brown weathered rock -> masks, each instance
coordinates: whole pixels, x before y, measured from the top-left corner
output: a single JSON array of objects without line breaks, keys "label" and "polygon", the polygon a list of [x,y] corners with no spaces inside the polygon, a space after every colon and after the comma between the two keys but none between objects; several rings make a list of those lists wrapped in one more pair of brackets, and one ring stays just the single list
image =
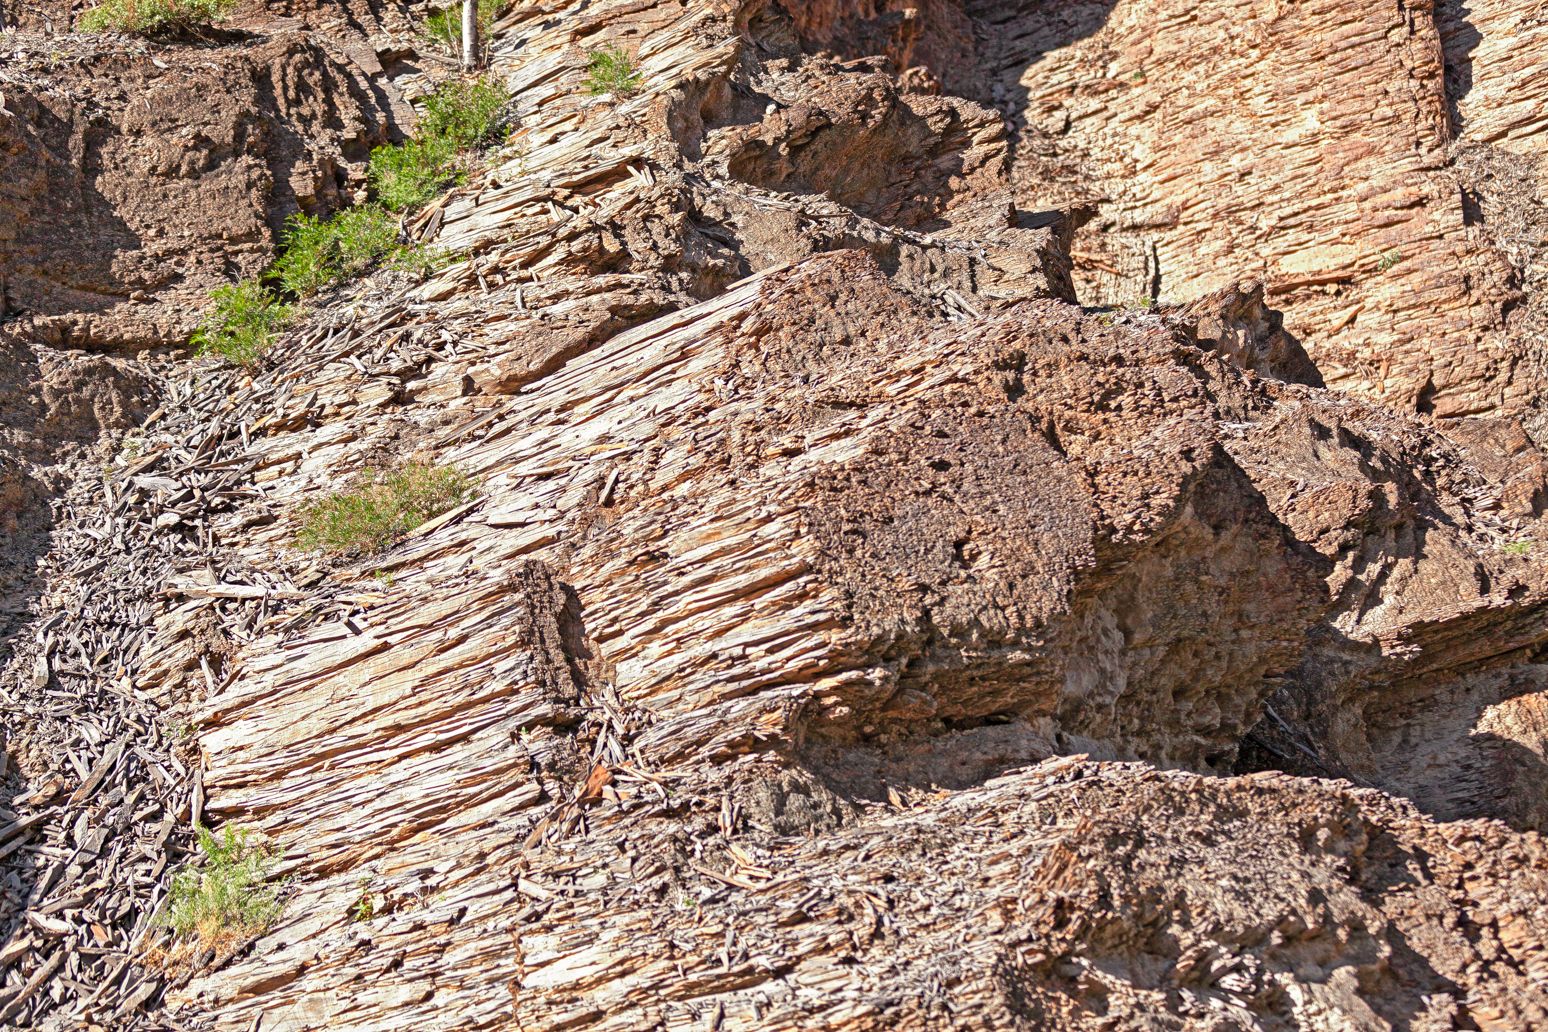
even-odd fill
[{"label": "brown weathered rock", "polygon": [[212,51],[193,61],[171,46],[101,47],[63,65],[51,62],[45,39],[29,58],[0,64],[0,227],[0,317],[13,316],[37,339],[57,347],[119,348],[182,343],[197,323],[213,287],[258,274],[272,261],[285,218],[299,211],[327,215],[364,185],[364,165],[372,147],[387,141],[392,111],[358,66],[310,36],[292,33]]}]

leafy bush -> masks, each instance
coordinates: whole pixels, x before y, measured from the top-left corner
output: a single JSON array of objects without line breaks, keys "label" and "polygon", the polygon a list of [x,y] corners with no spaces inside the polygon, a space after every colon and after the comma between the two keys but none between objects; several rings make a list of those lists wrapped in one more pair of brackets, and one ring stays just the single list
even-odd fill
[{"label": "leafy bush", "polygon": [[420,206],[446,187],[461,181],[464,173],[457,160],[458,152],[479,146],[494,137],[503,122],[509,93],[499,80],[488,76],[469,80],[454,80],[443,85],[424,100],[418,137],[401,145],[377,148],[371,155],[370,181],[380,203],[392,211],[404,211]]},{"label": "leafy bush", "polygon": [[424,273],[444,262],[442,256],[400,243],[397,214],[425,203],[464,175],[457,153],[489,142],[503,125],[509,94],[501,80],[487,76],[446,83],[424,100],[419,136],[401,145],[377,148],[370,157],[369,178],[377,200],[344,211],[327,221],[300,213],[286,223],[282,255],[268,272],[291,295],[303,299],[383,264]]},{"label": "leafy bush", "polygon": [[220,837],[201,825],[196,827],[198,846],[205,859],[201,866],[189,864],[175,874],[170,886],[169,905],[163,920],[178,939],[196,938],[203,944],[216,949],[235,940],[244,940],[265,931],[282,910],[280,895],[282,886],[270,881],[269,875],[278,857],[274,851],[251,843],[248,835],[227,824]]},{"label": "leafy bush", "polygon": [[473,498],[475,483],[458,469],[421,463],[390,471],[377,471],[365,487],[338,492],[304,509],[296,542],[301,548],[340,552],[374,553],[383,550],[401,535]]},{"label": "leafy bush", "polygon": [[214,305],[191,339],[200,355],[216,355],[242,365],[252,364],[270,345],[275,333],[284,327],[291,318],[292,308],[276,299],[268,289],[254,280],[219,287],[209,295]]},{"label": "leafy bush", "polygon": [[387,265],[391,268],[419,278],[423,278],[448,267],[465,258],[466,252],[446,248],[421,245],[410,247],[403,247],[388,259]]},{"label": "leafy bush", "polygon": [[[424,25],[425,34],[431,39],[444,45],[454,54],[460,53],[461,41],[461,4],[454,4],[434,11],[427,19]],[[477,15],[480,38],[486,38],[492,24],[507,6],[506,0],[478,0]]]},{"label": "leafy bush", "polygon": [[287,291],[298,297],[309,297],[332,285],[360,275],[374,266],[406,249],[399,241],[396,217],[380,204],[367,204],[341,212],[328,222],[302,213],[292,217],[287,224],[282,257],[276,261],[271,271]]},{"label": "leafy bush", "polygon": [[630,97],[643,87],[643,78],[637,70],[631,57],[621,48],[613,47],[591,51],[588,55],[588,92],[595,96],[610,94],[620,97]]},{"label": "leafy bush", "polygon": [[82,31],[152,34],[175,32],[213,24],[224,19],[236,5],[236,0],[106,0],[81,16],[78,26]]},{"label": "leafy bush", "polygon": [[381,204],[392,211],[403,211],[417,207],[431,199],[445,187],[459,180],[462,174],[454,163],[455,147],[443,137],[409,141],[399,146],[380,147],[372,152],[369,171],[370,182]]},{"label": "leafy bush", "polygon": [[454,79],[443,84],[423,101],[423,112],[418,126],[420,139],[440,139],[448,141],[456,149],[471,149],[491,142],[503,124],[510,94],[503,81],[491,74],[470,79]]}]

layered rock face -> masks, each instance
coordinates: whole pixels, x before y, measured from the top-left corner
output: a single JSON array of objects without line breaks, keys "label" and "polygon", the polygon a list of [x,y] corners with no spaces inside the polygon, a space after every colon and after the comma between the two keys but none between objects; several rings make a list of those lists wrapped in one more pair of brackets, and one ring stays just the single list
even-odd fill
[{"label": "layered rock face", "polygon": [[1174,9],[1128,3],[937,3],[817,4],[798,16],[810,38],[827,45],[926,65],[952,90],[1001,108],[1015,130],[1017,202],[1027,211],[1091,200],[1103,212],[1077,243],[1077,278],[1087,304],[1157,297],[1183,303],[1247,274],[1263,278],[1291,333],[1306,342],[1330,384],[1379,398],[1391,406],[1443,416],[1488,415],[1526,418],[1540,435],[1541,358],[1536,245],[1523,246],[1500,232],[1512,220],[1542,225],[1543,202],[1537,177],[1476,171],[1541,151],[1536,95],[1524,81],[1539,64],[1534,13],[1510,3],[1359,10],[1346,4],[1185,6]]},{"label": "layered rock face", "polygon": [[[1530,414],[1535,426],[1544,364],[1521,288],[1536,263],[1494,240],[1481,209],[1497,204],[1543,210],[1535,183],[1523,190],[1496,178],[1473,182],[1453,161],[1458,144],[1531,154],[1528,120],[1509,111],[1513,65],[1537,66],[1534,48],[1505,26],[1511,15],[1501,10],[1495,48],[1468,50],[1467,16],[1459,11],[1438,22],[1429,7],[1358,8],[1337,2],[1294,6],[1237,4],[1157,10],[1143,4],[973,4],[982,63],[994,71],[980,87],[1017,122],[1018,146],[1037,156],[1020,185],[1024,203],[1058,202],[1074,185],[1048,192],[1047,166],[1068,163],[1089,178],[1077,186],[1103,201],[1101,218],[1079,245],[1086,301],[1112,303],[1137,295],[1182,300],[1248,272],[1264,279],[1291,332],[1305,342],[1331,385],[1378,398],[1395,407],[1443,416]],[[1459,85],[1473,65],[1481,85],[1476,93]]]},{"label": "layered rock face", "polygon": [[[108,583],[93,606],[64,591],[29,602],[31,640],[110,642],[119,665],[95,706],[125,728],[157,706],[193,731],[115,745],[116,730],[62,741],[80,772],[44,793],[45,764],[28,758],[12,837],[37,835],[10,923],[1,1019],[56,1026],[276,1029],[531,1028],[1518,1029],[1548,1022],[1548,857],[1543,842],[1548,467],[1535,445],[1533,132],[1528,105],[1484,102],[1527,74],[1487,34],[1523,12],[1395,9],[860,2],[589,2],[518,5],[496,24],[491,60],[515,96],[516,132],[465,185],[405,222],[405,232],[457,256],[426,279],[388,271],[327,298],[254,369],[149,366],[146,457],[72,489],[68,542],[145,581],[143,608]],[[191,820],[252,828],[281,849],[286,909],[256,941],[167,970],[147,954],[165,935],[151,918]],[[322,560],[291,545],[305,502],[406,458],[460,468],[478,492],[377,556]],[[43,702],[98,682],[31,644],[14,648],[12,736],[41,756]],[[645,88],[635,97],[593,97],[584,86],[587,51],[617,44],[636,54]],[[8,325],[30,354],[85,306],[42,292],[35,316]],[[399,103],[370,69],[373,98],[308,143],[315,157]],[[251,214],[260,223],[290,201],[259,189]],[[340,74],[321,48],[305,74]],[[167,783],[135,795],[131,769]]]}]

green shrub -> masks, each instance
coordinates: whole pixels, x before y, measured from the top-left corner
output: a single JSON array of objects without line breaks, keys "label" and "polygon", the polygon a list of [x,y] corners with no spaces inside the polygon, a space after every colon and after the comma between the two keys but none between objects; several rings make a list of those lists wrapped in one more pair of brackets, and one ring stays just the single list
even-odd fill
[{"label": "green shrub", "polygon": [[370,183],[380,203],[390,210],[403,211],[418,207],[436,196],[443,188],[458,181],[462,174],[455,164],[455,146],[444,137],[408,141],[402,145],[381,147],[372,152],[369,171]]},{"label": "green shrub", "polygon": [[457,153],[490,142],[503,124],[510,93],[498,78],[484,77],[447,82],[424,100],[419,135],[402,145],[377,148],[370,158],[369,179],[377,200],[343,211],[328,221],[302,214],[291,217],[284,232],[283,253],[268,272],[291,295],[302,299],[360,275],[381,264],[423,272],[431,271],[444,261],[438,254],[402,244],[399,239],[398,213],[418,207],[464,176]]},{"label": "green shrub", "polygon": [[370,921],[375,915],[377,910],[376,897],[367,891],[363,891],[351,909],[352,919],[356,922]]},{"label": "green shrub", "polygon": [[643,87],[643,78],[636,68],[632,58],[621,48],[613,47],[591,51],[588,55],[588,75],[587,86],[588,92],[595,96],[610,94],[620,97],[630,97]]},{"label": "green shrub", "polygon": [[457,160],[458,152],[482,145],[495,136],[503,121],[509,94],[500,80],[489,76],[466,80],[454,80],[444,84],[425,99],[417,137],[401,145],[377,148],[371,155],[370,181],[380,203],[392,211],[405,211],[426,203],[446,187],[460,182],[465,175]]},{"label": "green shrub", "polygon": [[476,491],[473,481],[457,469],[420,463],[389,471],[377,471],[365,486],[336,493],[304,509],[296,542],[299,547],[336,552],[374,553],[384,549],[400,536],[471,499]]},{"label": "green shrub", "polygon": [[1404,256],[1401,251],[1394,249],[1383,253],[1378,257],[1377,266],[1378,272],[1383,273],[1388,271],[1404,260]]},{"label": "green shrub", "polygon": [[389,258],[387,262],[388,267],[418,277],[423,278],[457,263],[466,257],[466,252],[445,248],[420,245],[409,247],[403,247]]},{"label": "green shrub", "polygon": [[360,275],[406,249],[398,240],[397,217],[380,204],[365,204],[339,213],[329,222],[299,213],[288,221],[284,241],[284,253],[272,267],[271,274],[291,293],[298,297],[309,297],[332,285]]},{"label": "green shrub", "polygon": [[78,25],[82,31],[152,34],[175,32],[213,24],[223,20],[236,5],[236,0],[106,0],[81,16]]},{"label": "green shrub", "polygon": [[255,281],[246,281],[217,288],[210,295],[213,307],[190,340],[200,356],[217,355],[238,364],[247,365],[256,360],[272,343],[273,336],[287,324],[292,314],[292,307],[282,303],[265,287]]},{"label": "green shrub", "polygon": [[281,885],[270,881],[270,871],[279,857],[273,850],[251,843],[248,835],[227,824],[220,837],[203,826],[196,826],[198,846],[205,859],[202,865],[187,864],[173,876],[163,922],[179,940],[194,938],[220,952],[222,945],[263,933],[281,911]]},{"label": "green shrub", "polygon": [[[454,54],[460,53],[462,33],[461,4],[454,4],[431,12],[424,25],[425,34],[431,39],[444,45]],[[477,18],[480,38],[487,38],[491,25],[507,7],[506,0],[478,0]]]},{"label": "green shrub", "polygon": [[423,100],[417,138],[425,140],[435,139],[448,141],[454,149],[470,149],[491,143],[503,123],[510,95],[503,81],[491,74],[470,79],[455,79],[444,83]]}]

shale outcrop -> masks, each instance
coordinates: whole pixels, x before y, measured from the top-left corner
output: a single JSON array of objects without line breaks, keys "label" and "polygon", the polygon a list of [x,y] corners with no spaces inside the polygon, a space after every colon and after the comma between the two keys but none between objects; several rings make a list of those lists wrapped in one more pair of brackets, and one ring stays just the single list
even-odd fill
[{"label": "shale outcrop", "polygon": [[[1521,7],[986,2],[549,0],[511,5],[490,30],[489,70],[511,89],[511,133],[460,184],[399,225],[445,259],[419,273],[390,268],[324,295],[250,368],[184,350],[207,289],[266,268],[291,213],[325,214],[363,199],[369,149],[409,131],[415,96],[452,71],[416,31],[417,9],[242,9],[225,35],[147,43],[57,33],[73,12],[9,7],[0,74],[0,277],[8,298],[0,487],[10,551],[3,693],[10,799],[0,835],[0,1024],[42,1028],[311,1029],[1523,1029],[1548,1024],[1548,618],[1548,462],[1543,455],[1537,15]],[[256,939],[173,954],[159,914],[195,823],[241,827],[274,845],[284,908]],[[306,503],[410,459],[461,471],[475,489],[379,554],[323,557],[294,546]],[[642,87],[627,97],[588,89],[587,55],[605,46],[629,53]]]}]

